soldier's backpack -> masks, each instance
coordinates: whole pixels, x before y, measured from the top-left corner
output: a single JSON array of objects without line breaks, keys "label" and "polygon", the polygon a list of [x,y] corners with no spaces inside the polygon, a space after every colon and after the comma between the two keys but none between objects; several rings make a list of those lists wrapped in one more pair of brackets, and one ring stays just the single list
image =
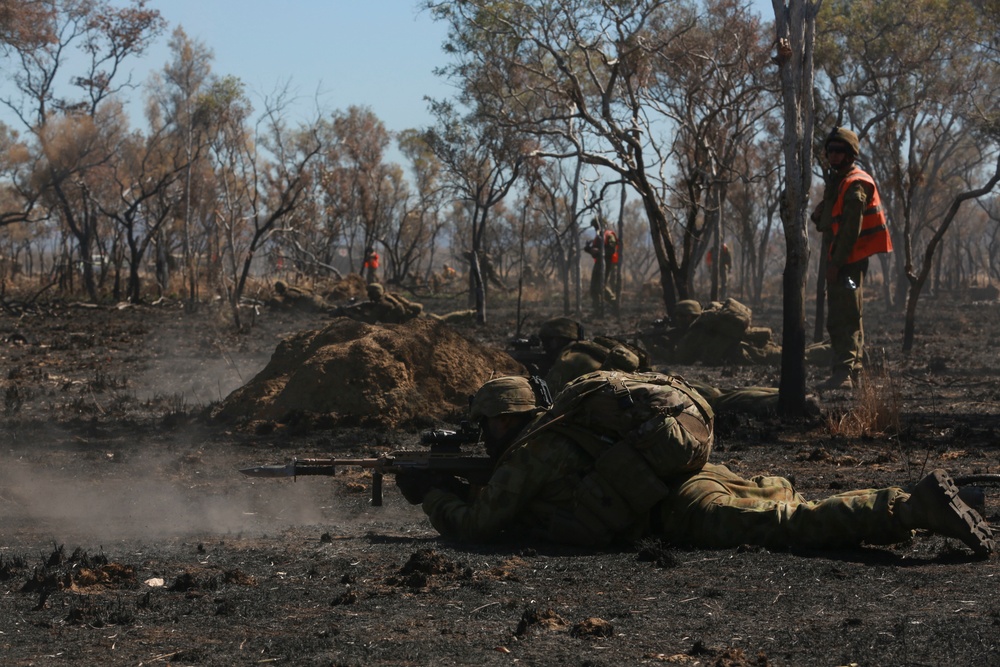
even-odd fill
[{"label": "soldier's backpack", "polygon": [[610,337],[598,336],[591,340],[575,341],[564,348],[546,375],[546,381],[553,392],[560,391],[568,382],[585,374],[598,370],[645,371],[649,370],[648,356],[643,350],[624,341]]},{"label": "soldier's backpack", "polygon": [[701,469],[708,460],[713,441],[713,411],[702,396],[680,378],[654,373],[595,371],[569,382],[555,397],[551,409],[535,428],[519,440],[524,441],[546,430],[557,432],[571,439],[594,458],[594,470],[582,480],[576,491],[574,514],[553,523],[554,539],[589,544],[606,542],[625,533],[643,519],[651,507],[669,494],[669,480]]},{"label": "soldier's backpack", "polygon": [[748,307],[732,298],[728,298],[721,304],[714,304],[703,312],[692,326],[693,328],[702,329],[718,333],[726,338],[741,339],[751,325],[752,312]]}]

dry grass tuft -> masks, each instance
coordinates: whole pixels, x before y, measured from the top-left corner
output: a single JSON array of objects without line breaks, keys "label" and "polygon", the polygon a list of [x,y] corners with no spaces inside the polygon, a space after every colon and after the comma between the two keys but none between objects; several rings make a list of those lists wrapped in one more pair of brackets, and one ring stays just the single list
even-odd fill
[{"label": "dry grass tuft", "polygon": [[866,437],[898,435],[902,427],[901,417],[902,401],[900,389],[886,364],[882,364],[870,369],[866,367],[861,373],[859,386],[855,386],[853,405],[846,413],[832,414],[827,417],[827,425],[832,434],[847,437]]}]

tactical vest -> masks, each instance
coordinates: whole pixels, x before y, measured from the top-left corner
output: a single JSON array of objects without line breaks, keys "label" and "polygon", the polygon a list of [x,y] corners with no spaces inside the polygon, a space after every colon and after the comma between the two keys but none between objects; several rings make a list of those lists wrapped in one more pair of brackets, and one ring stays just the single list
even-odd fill
[{"label": "tactical vest", "polygon": [[566,436],[594,460],[593,469],[581,478],[575,492],[573,510],[553,519],[549,535],[554,541],[593,545],[608,543],[616,539],[637,539],[646,527],[650,509],[669,494],[669,480],[700,470],[708,460],[714,438],[712,409],[699,392],[679,378],[656,373],[633,373],[613,371],[597,371],[571,381],[556,397],[551,410],[518,440],[523,442],[546,430]]},{"label": "tactical vest", "polygon": [[[835,237],[838,232],[842,216],[845,195],[849,187],[856,182],[862,182],[870,185],[872,196],[863,214],[861,231],[846,262],[853,263],[878,253],[892,252],[892,243],[887,227],[887,220],[874,179],[862,170],[855,167],[842,180],[839,187],[838,196],[832,207],[832,231]],[[831,245],[828,252],[833,250]]]},{"label": "tactical vest", "polygon": [[[612,264],[619,264],[619,246],[617,236],[615,232],[611,230],[606,230],[603,232],[604,238],[603,244],[606,252],[608,247],[613,247],[614,250],[608,260]],[[595,242],[599,240],[600,236],[595,236]],[[593,261],[597,262],[597,257],[595,256]]]}]

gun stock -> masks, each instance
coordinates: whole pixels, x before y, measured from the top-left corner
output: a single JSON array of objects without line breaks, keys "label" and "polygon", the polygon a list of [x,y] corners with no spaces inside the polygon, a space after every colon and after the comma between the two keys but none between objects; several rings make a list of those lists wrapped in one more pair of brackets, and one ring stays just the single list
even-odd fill
[{"label": "gun stock", "polygon": [[494,464],[489,457],[467,455],[450,451],[444,452],[428,450],[424,451],[398,451],[373,458],[321,458],[293,459],[287,463],[256,466],[239,470],[246,476],[264,478],[281,478],[311,475],[334,476],[338,467],[355,466],[372,470],[372,505],[379,506],[383,505],[382,479],[385,474],[395,474],[405,470],[419,470],[434,471],[463,478],[472,484],[485,484],[488,480]]}]

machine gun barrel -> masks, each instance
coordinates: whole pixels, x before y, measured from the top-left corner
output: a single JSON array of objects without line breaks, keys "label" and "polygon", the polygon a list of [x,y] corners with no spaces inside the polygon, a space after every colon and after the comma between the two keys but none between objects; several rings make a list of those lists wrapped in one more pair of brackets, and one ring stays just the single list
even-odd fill
[{"label": "machine gun barrel", "polygon": [[383,505],[382,479],[385,474],[395,474],[405,470],[427,470],[463,478],[472,484],[485,484],[489,479],[494,463],[489,457],[462,454],[449,448],[450,451],[438,451],[434,449],[419,451],[398,451],[372,458],[317,458],[293,459],[286,463],[255,466],[239,470],[246,476],[258,478],[284,478],[310,475],[333,476],[338,467],[355,466],[372,470],[372,505],[379,506]]}]

